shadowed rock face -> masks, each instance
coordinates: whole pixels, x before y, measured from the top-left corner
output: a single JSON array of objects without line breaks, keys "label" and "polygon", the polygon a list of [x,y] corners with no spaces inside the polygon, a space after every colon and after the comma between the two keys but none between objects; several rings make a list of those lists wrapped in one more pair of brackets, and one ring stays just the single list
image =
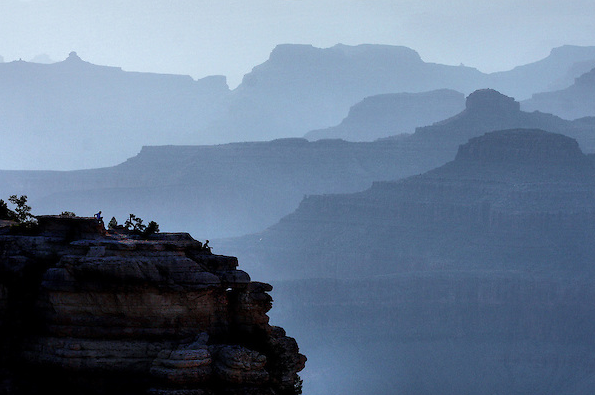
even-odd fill
[{"label": "shadowed rock face", "polygon": [[[594,343],[592,334],[595,329],[594,289],[595,169],[572,138],[537,130],[505,130],[473,138],[460,147],[455,160],[433,171],[396,182],[375,183],[369,190],[354,194],[315,196],[304,199],[298,210],[267,230],[224,247],[255,266],[249,268],[275,284],[275,298],[284,307],[273,312],[286,328],[305,337],[300,345],[310,358],[304,373],[307,393],[321,395],[336,387],[341,394],[498,394],[525,393],[590,395],[595,390]],[[369,379],[363,384],[349,376],[354,370]],[[319,378],[322,370],[331,382]]]},{"label": "shadowed rock face", "polygon": [[[445,269],[525,269],[536,267],[563,270],[572,267],[588,270],[590,257],[595,253],[589,239],[595,236],[595,171],[590,161],[580,150],[576,141],[568,137],[538,130],[509,130],[489,133],[473,139],[460,147],[456,159],[435,170],[399,181],[376,183],[369,190],[354,194],[311,196],[303,200],[298,210],[264,232],[250,238],[241,239],[251,253],[262,251],[262,264],[268,268],[269,275],[301,277],[349,277],[413,270],[427,270],[437,267]],[[340,257],[342,270],[335,271],[336,257]],[[271,265],[279,270],[271,271]]]},{"label": "shadowed rock face", "polygon": [[237,269],[237,258],[211,254],[187,234],[158,234],[145,241],[119,234],[108,234],[91,218],[65,218],[44,216],[39,218],[40,230],[37,235],[0,235],[0,304],[1,346],[0,389],[9,394],[31,394],[49,390],[68,393],[117,394],[297,394],[298,373],[304,366],[305,358],[299,353],[295,340],[286,336],[283,328],[269,326],[267,313],[271,307],[270,285],[252,281],[247,273]]}]

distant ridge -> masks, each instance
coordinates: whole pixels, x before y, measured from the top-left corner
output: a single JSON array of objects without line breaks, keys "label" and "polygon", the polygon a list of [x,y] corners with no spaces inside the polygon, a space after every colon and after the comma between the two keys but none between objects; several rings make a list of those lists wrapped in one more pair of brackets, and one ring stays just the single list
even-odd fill
[{"label": "distant ridge", "polygon": [[81,59],[74,51],[66,59],[52,64],[44,64],[19,61],[0,63],[0,134],[5,151],[0,160],[0,169],[74,169],[100,167],[120,162],[135,154],[142,145],[157,144],[196,143],[200,141],[200,131],[218,108],[218,104],[229,91],[223,76],[208,77],[197,81],[187,76],[122,71],[122,68],[95,65]]},{"label": "distant ridge", "polygon": [[481,89],[474,92],[467,97],[465,110],[452,117],[429,126],[417,128],[415,133],[402,142],[418,147],[422,150],[426,150],[427,156],[437,159],[436,166],[453,159],[459,145],[472,138],[487,132],[513,128],[540,129],[562,134],[576,139],[584,152],[595,152],[595,119],[584,119],[573,121],[565,120],[553,115],[537,112],[530,113],[520,110],[520,103],[511,98],[492,89]]},{"label": "distant ridge", "polygon": [[[595,168],[572,138],[539,130],[516,129],[488,133],[461,146],[455,160],[429,172],[399,181],[377,183],[362,193],[315,196],[305,198],[296,211],[263,232],[225,243],[225,248],[241,256],[250,256],[257,270],[264,270],[261,275],[279,279],[326,277],[353,278],[364,275],[426,270],[581,270],[591,272],[590,258],[595,252],[595,247],[588,241],[595,237]],[[328,270],[330,262],[337,262],[339,269]]]},{"label": "distant ridge", "polygon": [[589,116],[595,118],[595,67],[588,72],[575,79],[574,84],[566,89],[550,92],[537,93],[533,95],[531,99],[522,102],[522,108],[527,111],[536,110],[552,113],[566,119],[576,119]]},{"label": "distant ridge", "polygon": [[369,97],[351,107],[347,116],[339,125],[329,128],[310,131],[304,136],[311,141],[325,138],[339,138],[349,141],[369,141],[394,135],[414,132],[416,127],[428,125],[452,116],[463,110],[465,106],[465,97],[462,93],[446,89],[417,93],[399,93],[378,95]]},{"label": "distant ridge", "polygon": [[595,47],[563,47],[556,49],[545,59],[501,73],[485,74],[473,68],[424,62],[416,51],[405,47],[369,44],[356,46],[338,45],[328,48],[316,48],[310,45],[283,44],[275,48],[268,60],[253,69],[236,89],[230,91],[223,76],[211,76],[196,81],[188,76],[128,72],[116,67],[92,65],[73,53],[64,61],[48,64],[19,61],[0,64],[0,135],[7,150],[0,160],[0,169],[76,169],[110,166],[136,154],[142,145],[213,144],[247,141],[261,141],[300,136],[312,130],[327,128],[339,124],[352,106],[367,97],[407,92],[418,93],[450,88],[466,95],[482,87],[489,87],[520,100],[553,87],[564,88],[595,58]]}]

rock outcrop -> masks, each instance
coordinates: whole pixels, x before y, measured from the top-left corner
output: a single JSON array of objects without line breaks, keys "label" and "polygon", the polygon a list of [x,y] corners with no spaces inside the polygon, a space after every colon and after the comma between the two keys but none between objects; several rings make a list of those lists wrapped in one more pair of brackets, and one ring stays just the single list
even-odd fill
[{"label": "rock outcrop", "polygon": [[304,367],[305,357],[299,354],[297,343],[280,328],[269,325],[267,313],[272,306],[271,285],[252,281],[247,273],[237,269],[238,261],[233,257],[214,255],[186,233],[156,234],[145,240],[107,231],[93,218],[38,216],[39,229],[34,235],[7,234],[0,236],[0,325],[1,331],[0,392],[14,395],[47,392],[106,394],[292,394],[299,393],[300,381],[297,373]]}]

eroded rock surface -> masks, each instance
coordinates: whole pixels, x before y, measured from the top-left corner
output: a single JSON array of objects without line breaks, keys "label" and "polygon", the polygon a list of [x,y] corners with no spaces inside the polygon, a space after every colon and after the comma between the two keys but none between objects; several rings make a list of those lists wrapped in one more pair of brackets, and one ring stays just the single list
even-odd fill
[{"label": "eroded rock surface", "polygon": [[212,254],[188,234],[158,234],[145,241],[121,234],[108,234],[93,218],[68,218],[46,216],[38,218],[40,229],[36,235],[7,234],[0,237],[0,302],[1,348],[0,393],[15,394],[44,393],[49,389],[66,393],[187,394],[299,394],[299,371],[304,368],[305,357],[298,352],[297,343],[282,330],[269,325],[267,313],[272,306],[271,285],[251,281],[250,276],[237,268],[237,258]]}]

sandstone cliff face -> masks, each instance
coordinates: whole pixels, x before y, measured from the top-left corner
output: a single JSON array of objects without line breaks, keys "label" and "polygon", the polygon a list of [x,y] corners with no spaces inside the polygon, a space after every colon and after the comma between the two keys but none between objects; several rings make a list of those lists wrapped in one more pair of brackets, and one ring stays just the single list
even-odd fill
[{"label": "sandstone cliff face", "polygon": [[12,235],[0,236],[0,322],[2,331],[1,388],[7,394],[41,393],[50,389],[67,393],[236,394],[292,394],[300,392],[298,372],[304,367],[305,358],[299,352],[295,340],[286,336],[283,328],[269,326],[267,313],[272,306],[271,285],[252,281],[247,273],[237,269],[237,258],[211,254],[187,234],[161,234],[148,240],[139,240],[126,236],[106,233],[93,219],[77,218],[39,217],[41,232],[36,236]]}]

